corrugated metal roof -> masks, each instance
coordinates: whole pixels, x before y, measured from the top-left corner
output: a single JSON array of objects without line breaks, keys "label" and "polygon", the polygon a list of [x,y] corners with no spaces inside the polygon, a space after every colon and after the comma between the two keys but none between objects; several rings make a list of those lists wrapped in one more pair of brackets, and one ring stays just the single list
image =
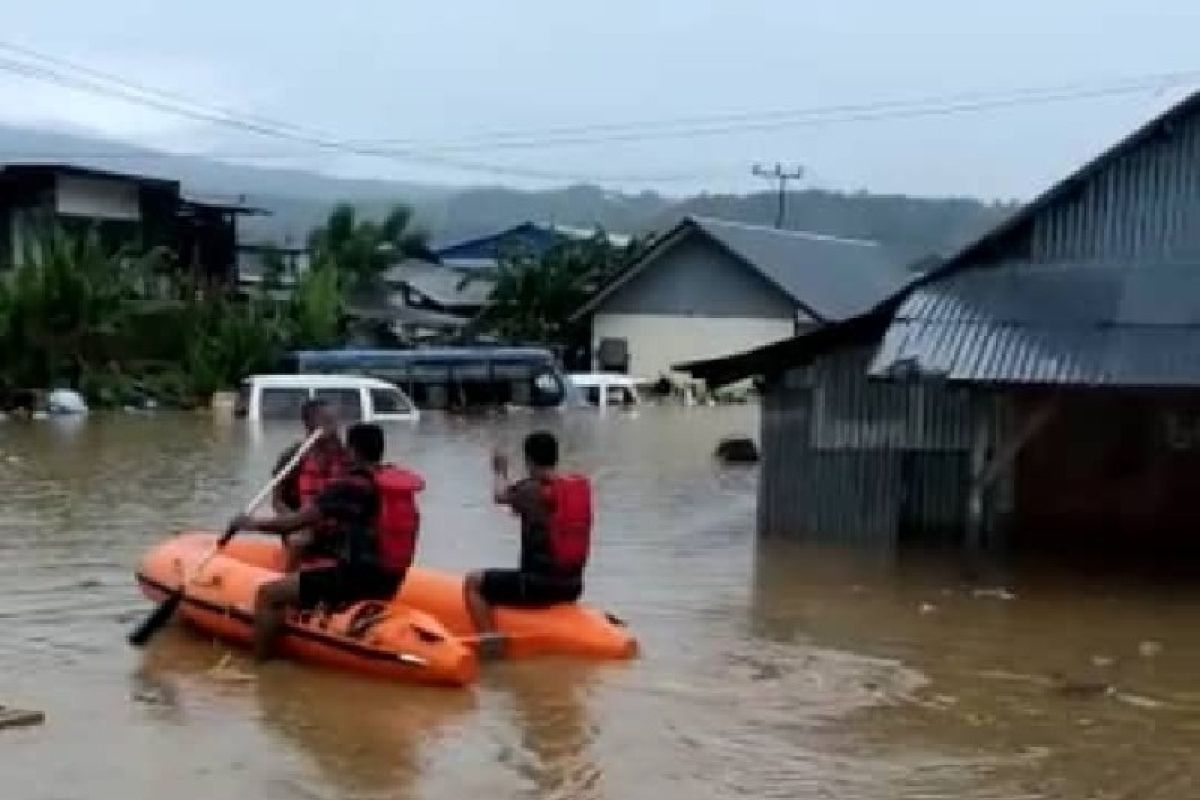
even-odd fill
[{"label": "corrugated metal roof", "polygon": [[415,260],[410,260],[390,267],[385,274],[385,280],[392,284],[406,284],[443,306],[482,306],[488,301],[495,285],[494,278],[485,274],[461,272],[450,268]]},{"label": "corrugated metal roof", "polygon": [[1200,264],[1123,265],[1079,262],[1055,265],[1015,263],[960,272],[914,291],[900,306],[871,367],[872,376],[926,375],[957,381],[1016,384],[1045,384],[1147,387],[1200,387]]},{"label": "corrugated metal roof", "polygon": [[577,318],[594,310],[629,281],[654,265],[662,255],[687,237],[698,232],[759,273],[818,321],[828,322],[846,319],[864,312],[898,289],[915,276],[907,272],[877,243],[808,232],[784,230],[696,216],[688,217],[659,240],[643,258],[576,312]]}]

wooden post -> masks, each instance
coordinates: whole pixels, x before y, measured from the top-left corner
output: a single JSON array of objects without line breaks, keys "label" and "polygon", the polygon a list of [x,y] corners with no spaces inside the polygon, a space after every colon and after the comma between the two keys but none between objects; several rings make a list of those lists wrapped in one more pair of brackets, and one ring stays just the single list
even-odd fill
[{"label": "wooden post", "polygon": [[1027,419],[1015,436],[1002,444],[994,457],[989,458],[990,431],[987,418],[980,418],[971,450],[971,483],[968,499],[968,546],[978,549],[983,543],[984,503],[985,493],[1002,473],[1012,466],[1020,452],[1045,426],[1052,419],[1058,408],[1057,398],[1052,397],[1041,403]]}]

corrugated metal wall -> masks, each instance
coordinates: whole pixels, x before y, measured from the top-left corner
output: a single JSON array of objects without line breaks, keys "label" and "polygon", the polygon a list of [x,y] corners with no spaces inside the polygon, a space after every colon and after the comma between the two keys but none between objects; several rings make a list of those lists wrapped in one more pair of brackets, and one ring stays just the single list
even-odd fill
[{"label": "corrugated metal wall", "polygon": [[[1133,256],[1178,257],[1200,255],[1200,119],[1193,117],[1179,121],[1167,132],[1120,157],[1080,184],[1077,197],[1056,202],[1034,218],[1027,253],[1033,260],[1092,259]],[[1022,256],[1024,248],[1013,242],[1012,253]]]},{"label": "corrugated metal wall", "polygon": [[[894,546],[904,539],[957,537],[965,529],[972,446],[982,425],[989,442],[997,441],[1006,431],[1004,404],[994,396],[934,385],[905,385],[867,380],[866,372],[872,349],[864,348],[829,354],[811,365],[786,371],[771,382],[763,400],[762,419],[763,464],[759,490],[759,529],[764,536],[799,536],[818,541]],[[1005,491],[996,494],[1002,508]]]}]

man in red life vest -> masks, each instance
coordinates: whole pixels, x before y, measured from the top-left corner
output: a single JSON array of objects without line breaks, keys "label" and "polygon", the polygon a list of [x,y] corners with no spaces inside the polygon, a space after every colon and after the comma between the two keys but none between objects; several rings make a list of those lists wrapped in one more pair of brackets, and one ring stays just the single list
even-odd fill
[{"label": "man in red life vest", "polygon": [[496,502],[509,506],[521,519],[521,551],[519,569],[492,569],[468,574],[464,586],[467,609],[479,634],[481,657],[501,656],[504,645],[503,636],[496,632],[491,606],[537,607],[578,600],[583,588],[583,575],[590,548],[592,509],[590,483],[585,476],[558,472],[558,442],[550,432],[540,431],[529,435],[523,444],[529,477],[514,483],[509,483],[507,458],[500,452],[493,454],[494,494]]},{"label": "man in red life vest", "polygon": [[272,644],[285,619],[287,608],[311,609],[319,605],[338,605],[368,599],[388,600],[396,594],[413,559],[420,524],[415,495],[424,488],[424,480],[414,472],[380,463],[384,449],[384,435],[378,425],[359,423],[350,428],[345,439],[351,462],[345,475],[324,488],[312,501],[297,511],[267,519],[257,519],[244,514],[234,519],[229,527],[239,530],[256,530],[284,534],[301,530],[311,530],[317,538],[336,537],[336,562],[331,566],[303,569],[261,586],[255,601],[255,651],[260,660],[269,657]]},{"label": "man in red life vest", "polygon": [[[318,399],[305,401],[301,408],[301,420],[305,430],[305,439],[318,429],[325,432],[285,480],[281,481],[272,496],[272,503],[277,515],[295,512],[312,502],[325,487],[345,474],[348,468],[348,459],[338,435],[336,418],[326,402]],[[285,571],[292,572],[299,568],[305,558],[332,557],[337,543],[329,537],[318,537],[311,531],[302,530],[285,536],[284,540],[287,556]],[[295,443],[282,453],[272,472],[276,475],[291,458],[300,443]]]}]

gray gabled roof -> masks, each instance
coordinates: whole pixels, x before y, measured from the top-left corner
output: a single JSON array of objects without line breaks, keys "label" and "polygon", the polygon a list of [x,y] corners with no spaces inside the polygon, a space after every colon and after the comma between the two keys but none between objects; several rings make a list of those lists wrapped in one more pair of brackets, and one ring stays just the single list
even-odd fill
[{"label": "gray gabled roof", "polygon": [[490,297],[495,285],[494,277],[486,273],[460,271],[446,266],[410,259],[388,268],[384,275],[386,281],[392,285],[406,284],[443,306],[483,306]]},{"label": "gray gabled roof", "polygon": [[903,285],[907,276],[902,267],[877,243],[809,232],[785,230],[690,215],[659,240],[642,258],[580,309],[575,318],[593,311],[633,279],[656,264],[662,255],[690,236],[701,235],[765,278],[820,323],[845,319],[867,310]]}]

